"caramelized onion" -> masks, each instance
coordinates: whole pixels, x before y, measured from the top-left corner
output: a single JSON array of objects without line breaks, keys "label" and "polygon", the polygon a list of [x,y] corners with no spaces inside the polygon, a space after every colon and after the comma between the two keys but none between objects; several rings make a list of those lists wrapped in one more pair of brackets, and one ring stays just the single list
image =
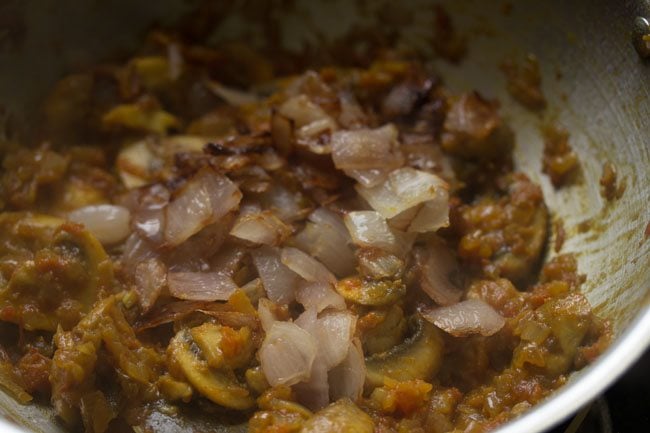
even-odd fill
[{"label": "caramelized onion", "polygon": [[167,276],[167,271],[163,263],[157,259],[151,259],[138,264],[135,269],[135,289],[138,294],[140,304],[144,312],[147,312],[154,304],[158,298],[166,284]]},{"label": "caramelized onion", "polygon": [[343,171],[366,187],[372,187],[383,181],[390,171],[402,165],[405,160],[399,151],[398,132],[394,125],[390,124],[374,129],[361,129],[335,132],[331,137],[332,157],[335,166]]},{"label": "caramelized onion", "polygon": [[206,167],[195,175],[178,191],[166,209],[166,225],[164,233],[166,242],[170,245],[178,245],[206,226],[217,221],[239,205],[242,195],[238,188],[226,177]]},{"label": "caramelized onion", "polygon": [[219,300],[224,301],[228,299],[238,288],[230,276],[217,272],[168,272],[167,279],[169,290],[172,296],[183,300],[204,301],[215,301]]},{"label": "caramelized onion", "polygon": [[445,306],[453,304],[459,301],[462,298],[463,290],[458,263],[454,254],[448,246],[439,238],[432,238],[427,244],[426,248],[415,250],[416,261],[420,268],[420,286],[437,304]]},{"label": "caramelized onion", "polygon": [[235,222],[230,234],[235,237],[258,244],[272,245],[276,246],[283,242],[291,233],[291,227],[285,224],[271,212],[267,211],[257,213],[241,214]]}]

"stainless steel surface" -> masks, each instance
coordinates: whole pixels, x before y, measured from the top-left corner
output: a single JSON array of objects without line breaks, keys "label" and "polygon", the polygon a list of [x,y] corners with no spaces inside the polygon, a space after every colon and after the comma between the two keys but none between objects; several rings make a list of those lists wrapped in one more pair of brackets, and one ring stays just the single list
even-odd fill
[{"label": "stainless steel surface", "polygon": [[[599,314],[613,322],[615,340],[612,346],[595,364],[572,376],[568,384],[540,405],[502,428],[502,432],[540,432],[565,419],[604,390],[650,345],[650,241],[643,238],[650,216],[650,65],[639,57],[630,41],[631,27],[636,17],[650,17],[648,2],[593,0],[540,2],[533,0],[513,1],[511,13],[503,13],[502,2],[443,1],[470,42],[468,57],[457,67],[434,59],[434,63],[452,89],[476,88],[488,96],[500,98],[505,115],[515,129],[517,141],[516,159],[518,166],[542,185],[547,202],[555,217],[563,219],[568,237],[561,252],[575,252],[581,270],[588,278],[584,291]],[[10,46],[0,45],[0,102],[16,113],[27,113],[50,84],[65,71],[131,48],[153,21],[169,22],[196,3],[188,0],[149,2],[113,1],[45,0],[38,3],[10,0],[9,4],[25,22],[24,40]],[[396,20],[398,42],[427,52],[422,36],[431,32],[432,13],[429,0],[367,2],[364,10],[357,2],[296,0],[291,10],[273,9],[286,49],[295,50],[336,40],[357,25],[376,26],[376,17],[382,9],[408,18],[408,25]],[[542,122],[557,122],[571,131],[571,143],[580,157],[582,180],[577,184],[556,192],[540,170],[542,144],[538,128]],[[505,91],[505,81],[497,66],[506,57],[520,57],[529,52],[536,54],[542,66],[543,88],[550,106],[541,118],[514,104]],[[20,406],[0,392],[0,411],[35,432],[61,432],[49,410],[31,406]],[[247,25],[247,19],[235,8],[214,34],[213,41],[235,37],[262,44],[261,26]],[[604,161],[612,162],[628,186],[622,199],[608,203],[600,196],[598,182]],[[580,230],[586,221],[590,221],[591,230]],[[12,430],[0,420],[1,431]]]}]

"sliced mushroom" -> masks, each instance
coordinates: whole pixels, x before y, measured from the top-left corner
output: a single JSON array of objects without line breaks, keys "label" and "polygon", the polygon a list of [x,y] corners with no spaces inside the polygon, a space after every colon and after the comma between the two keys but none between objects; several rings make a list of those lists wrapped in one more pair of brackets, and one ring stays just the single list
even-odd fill
[{"label": "sliced mushroom", "polygon": [[216,369],[211,367],[206,359],[207,357],[199,347],[201,346],[193,340],[192,330],[185,328],[178,332],[172,339],[168,348],[168,355],[171,360],[172,370],[179,370],[187,381],[201,394],[216,404],[229,408],[240,410],[246,410],[254,406],[255,401],[250,392],[244,385],[240,384],[231,369]]},{"label": "sliced mushroom", "polygon": [[364,352],[371,355],[387,351],[401,342],[408,330],[407,320],[404,316],[403,310],[397,305],[393,305],[387,309],[375,310],[368,313],[360,320],[360,327],[365,328],[362,337]]},{"label": "sliced mushroom", "polygon": [[0,278],[0,320],[17,323],[29,330],[55,331],[60,324],[65,330],[73,327],[92,306],[101,290],[111,288],[113,284],[113,270],[112,263],[99,241],[83,227],[51,216],[26,213],[5,213],[0,215],[0,231],[1,235],[0,258],[2,278]]},{"label": "sliced mushroom", "polygon": [[389,280],[379,280],[366,278],[350,277],[339,281],[336,285],[336,290],[347,300],[361,305],[372,306],[382,306],[392,304],[402,297],[406,292],[406,287],[401,279]]},{"label": "sliced mushroom", "polygon": [[367,370],[365,388],[370,390],[383,385],[386,378],[398,381],[404,381],[418,379],[429,381],[436,373],[441,363],[443,347],[443,341],[439,330],[416,314],[408,322],[413,334],[401,344],[385,352],[379,353],[366,358],[366,366]]}]

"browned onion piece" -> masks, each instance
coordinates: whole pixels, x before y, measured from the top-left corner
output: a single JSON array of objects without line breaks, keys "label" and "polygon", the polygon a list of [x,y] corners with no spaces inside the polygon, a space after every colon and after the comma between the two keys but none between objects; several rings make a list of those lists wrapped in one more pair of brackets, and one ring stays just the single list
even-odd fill
[{"label": "browned onion piece", "polygon": [[[434,231],[441,227],[448,225],[448,185],[443,179],[433,174],[423,171],[406,167],[392,171],[386,180],[375,186],[369,188],[359,184],[355,187],[358,193],[369,203],[372,208],[381,214],[384,218],[389,219],[396,217],[401,220],[399,226],[405,226],[409,232],[428,231]],[[430,208],[425,210],[426,214],[420,215],[423,211],[422,207],[415,213],[411,208],[427,204]],[[404,212],[408,212],[411,221],[403,221]]]},{"label": "browned onion piece", "polygon": [[278,109],[278,113],[291,121],[294,127],[293,133],[296,140],[296,144],[304,146],[310,151],[319,154],[326,154],[331,151],[331,147],[327,144],[321,142],[320,137],[335,131],[338,127],[335,120],[330,116],[318,105],[312,102],[306,95],[302,94],[293,97],[284,102]]},{"label": "browned onion piece", "polygon": [[292,385],[309,378],[311,370],[317,351],[317,345],[315,340],[308,332],[291,322],[275,321],[267,333],[258,353],[262,369],[268,382],[273,386],[282,385]]},{"label": "browned onion piece", "polygon": [[505,319],[488,304],[483,301],[475,299],[470,299],[450,306],[440,307],[422,311],[422,316],[427,320],[446,332],[456,337],[463,337],[476,334],[487,336],[493,335],[501,329],[505,324]]},{"label": "browned onion piece", "polygon": [[280,259],[280,253],[277,249],[267,246],[263,246],[251,252],[254,264],[262,281],[267,294],[270,300],[279,304],[286,304],[292,301],[295,297],[295,291],[300,279],[298,275],[282,263]]},{"label": "browned onion piece", "polygon": [[354,211],[345,215],[344,220],[345,224],[348,229],[354,243],[360,247],[367,248],[377,248],[394,254],[401,255],[405,254],[411,247],[415,238],[415,234],[409,233],[404,233],[390,227],[384,218],[380,213],[373,211]]},{"label": "browned onion piece", "polygon": [[245,214],[240,214],[239,218],[235,221],[234,225],[230,232],[232,236],[257,244],[261,244],[277,246],[283,242],[291,233],[291,227],[285,224],[270,211],[263,211],[259,213]]},{"label": "browned onion piece", "polygon": [[181,243],[206,226],[217,221],[229,212],[237,207],[243,195],[235,184],[226,177],[209,168],[204,168],[192,177],[176,194],[166,209],[166,224],[164,235],[166,243],[173,246]]},{"label": "browned onion piece", "polygon": [[215,301],[219,300],[224,301],[228,299],[238,288],[230,276],[216,272],[169,272],[167,275],[167,280],[170,293],[174,297],[185,300],[202,301]]},{"label": "browned onion piece", "polygon": [[398,132],[394,125],[390,124],[374,129],[362,129],[336,132],[332,134],[331,141],[333,162],[337,168],[342,170],[348,175],[367,187],[371,187],[383,181],[390,171],[402,165],[405,160],[399,151]]},{"label": "browned onion piece", "polygon": [[415,250],[416,261],[420,269],[420,285],[430,298],[440,305],[446,306],[456,303],[461,299],[463,292],[462,283],[458,263],[452,250],[439,238],[432,238],[427,244],[425,248],[419,248]]},{"label": "browned onion piece", "polygon": [[297,248],[289,247],[284,247],[281,252],[281,259],[282,263],[305,280],[311,282],[317,282],[335,284],[337,280],[336,278],[324,265]]},{"label": "browned onion piece", "polygon": [[346,358],[337,366],[330,371],[329,376],[330,397],[333,402],[346,397],[356,402],[362,395],[366,373],[365,360],[360,340],[355,338],[350,346]]},{"label": "browned onion piece", "polygon": [[154,328],[158,326],[180,320],[197,311],[208,306],[209,302],[195,301],[175,301],[155,308],[148,313],[145,318],[135,324],[134,329],[139,332],[147,329]]},{"label": "browned onion piece", "polygon": [[135,269],[135,289],[138,294],[140,304],[144,312],[147,312],[155,303],[166,284],[167,272],[166,268],[160,260],[156,259],[150,259],[138,264]]}]

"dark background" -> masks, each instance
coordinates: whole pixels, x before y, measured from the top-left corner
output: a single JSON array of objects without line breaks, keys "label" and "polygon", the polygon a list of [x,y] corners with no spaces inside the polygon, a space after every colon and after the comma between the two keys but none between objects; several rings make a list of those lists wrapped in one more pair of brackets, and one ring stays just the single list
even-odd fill
[{"label": "dark background", "polygon": [[647,351],[641,359],[600,398],[593,402],[589,411],[582,421],[571,419],[549,433],[639,433],[650,432],[650,351]]}]

